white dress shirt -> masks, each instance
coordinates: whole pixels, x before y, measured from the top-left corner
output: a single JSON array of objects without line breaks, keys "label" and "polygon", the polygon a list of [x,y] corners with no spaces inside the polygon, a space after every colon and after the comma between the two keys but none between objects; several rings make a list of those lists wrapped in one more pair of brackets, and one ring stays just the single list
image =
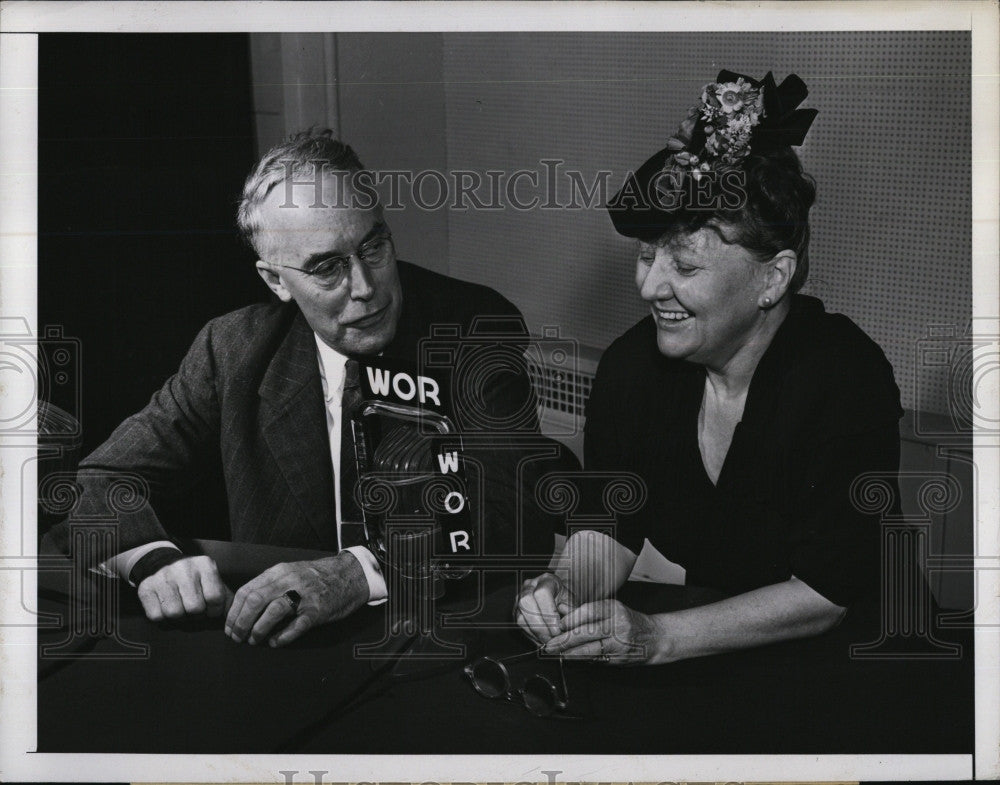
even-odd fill
[{"label": "white dress shirt", "polygon": [[[346,357],[330,348],[315,334],[319,369],[325,404],[327,429],[333,469],[334,487],[338,533],[338,547],[340,547],[341,501],[340,474],[341,429],[340,421],[342,396],[345,378]],[[370,550],[362,546],[351,546],[346,549],[359,561],[369,588],[369,605],[384,603],[387,597],[387,588],[377,560]],[[110,576],[119,576],[127,580],[132,568],[141,557],[152,550],[163,547],[176,548],[170,541],[156,541],[123,552],[98,566],[99,571]]]},{"label": "white dress shirt", "polygon": [[[346,357],[332,349],[316,335],[315,337],[318,349],[319,367],[325,403],[327,425],[333,470],[338,534],[338,547],[341,547],[340,526],[342,520],[340,474],[341,436],[341,404],[345,379]],[[376,558],[371,551],[363,546],[352,546],[346,549],[357,558],[364,572],[370,591],[369,604],[377,604],[385,601],[387,597],[387,588]]]}]

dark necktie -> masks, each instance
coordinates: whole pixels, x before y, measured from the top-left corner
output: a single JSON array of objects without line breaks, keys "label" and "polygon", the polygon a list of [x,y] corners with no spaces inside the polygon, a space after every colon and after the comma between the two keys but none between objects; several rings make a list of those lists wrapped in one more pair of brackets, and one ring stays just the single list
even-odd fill
[{"label": "dark necktie", "polygon": [[367,545],[363,515],[355,497],[355,492],[359,475],[358,465],[354,441],[352,417],[361,400],[361,395],[358,363],[353,360],[346,360],[344,386],[341,405],[340,494],[341,516],[340,536],[342,548],[360,545]]}]

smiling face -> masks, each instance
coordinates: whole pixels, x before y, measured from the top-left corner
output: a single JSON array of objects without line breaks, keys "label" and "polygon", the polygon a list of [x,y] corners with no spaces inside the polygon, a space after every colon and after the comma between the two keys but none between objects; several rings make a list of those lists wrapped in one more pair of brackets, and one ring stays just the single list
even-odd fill
[{"label": "smiling face", "polygon": [[[347,206],[355,201],[349,190],[342,199],[326,199],[342,205],[337,207],[313,207],[314,195],[313,189],[296,189],[295,200],[297,207],[279,207],[286,199],[285,189],[280,183],[269,194],[259,209],[259,226],[254,241],[262,257],[257,266],[262,278],[282,301],[295,301],[311,327],[328,346],[343,354],[371,355],[380,352],[394,336],[402,303],[402,294],[394,252],[390,243],[388,263],[378,267],[367,266],[356,257],[356,250],[384,231],[380,208],[366,209]],[[319,278],[280,265],[309,269],[324,258],[353,255],[347,275],[335,286],[325,285]],[[343,182],[329,176],[324,183],[324,194],[335,194]]]},{"label": "smiling face", "polygon": [[784,290],[772,292],[774,262],[762,263],[747,249],[737,244],[725,242],[719,230],[708,226],[691,234],[678,237],[662,244],[640,243],[636,272],[636,283],[641,296],[649,305],[656,325],[658,349],[667,357],[692,361],[714,370],[723,370],[761,335],[767,312],[761,305],[765,296],[771,296],[776,303]]}]

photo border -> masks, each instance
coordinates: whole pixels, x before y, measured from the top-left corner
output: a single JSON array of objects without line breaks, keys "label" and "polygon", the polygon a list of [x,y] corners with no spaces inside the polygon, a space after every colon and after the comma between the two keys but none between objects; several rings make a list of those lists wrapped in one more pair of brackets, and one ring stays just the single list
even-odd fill
[{"label": "photo border", "polygon": [[[672,3],[661,5],[625,3],[315,2],[264,3],[6,2],[0,6],[0,259],[0,305],[5,316],[23,317],[37,335],[37,32],[269,32],[390,31],[425,32],[548,30],[733,31],[972,30],[973,317],[998,323],[998,264],[1000,111],[998,107],[998,6],[986,2],[777,3],[731,4]],[[126,755],[35,753],[36,646],[34,628],[0,628],[0,663],[4,688],[0,700],[0,780],[284,781],[280,770],[298,769],[304,778],[310,770],[332,770],[329,781],[546,781],[545,771],[559,770],[558,781],[780,780],[953,779],[1000,777],[1000,682],[996,665],[1000,660],[1000,542],[997,523],[998,486],[984,481],[977,490],[977,557],[975,755],[603,756],[431,756]],[[4,506],[0,540],[0,614],[9,619],[20,610],[21,591],[34,592],[37,579],[18,526],[19,510],[35,510],[34,498],[21,499],[21,462],[34,459],[34,439],[0,438]],[[1000,476],[996,437],[976,433],[973,456],[982,478]],[[1000,420],[996,379],[988,390],[985,417]]]}]

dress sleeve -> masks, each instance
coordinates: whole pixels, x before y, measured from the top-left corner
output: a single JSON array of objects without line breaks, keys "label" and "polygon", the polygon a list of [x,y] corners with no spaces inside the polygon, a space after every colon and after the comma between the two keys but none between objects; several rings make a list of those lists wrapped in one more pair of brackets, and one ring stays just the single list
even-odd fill
[{"label": "dress sleeve", "polygon": [[802,484],[792,506],[791,565],[793,575],[836,604],[845,607],[865,597],[878,596],[881,554],[881,515],[863,511],[852,497],[854,482],[866,473],[879,473],[882,481],[892,486],[892,499],[898,499],[898,473],[900,450],[898,421],[901,414],[898,391],[889,364],[883,359],[872,368],[862,368],[843,374],[824,398],[824,404],[815,416],[808,441]]}]

